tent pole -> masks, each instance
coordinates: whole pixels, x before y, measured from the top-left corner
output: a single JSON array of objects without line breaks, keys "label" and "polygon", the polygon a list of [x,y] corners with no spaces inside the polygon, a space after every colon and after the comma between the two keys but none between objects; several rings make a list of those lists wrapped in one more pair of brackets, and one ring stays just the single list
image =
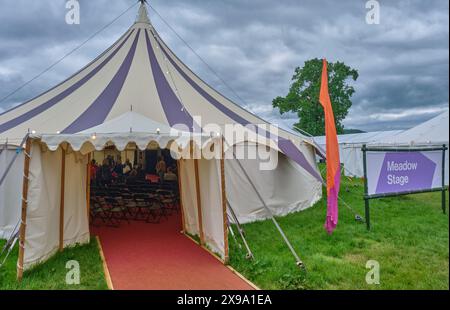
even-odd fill
[{"label": "tent pole", "polygon": [[226,188],[225,171],[225,161],[224,144],[224,140],[222,137],[221,146],[221,157],[220,161],[221,179],[222,202],[223,216],[224,241],[224,263],[228,265],[229,259],[229,250],[228,229],[227,206]]},{"label": "tent pole", "polygon": [[198,222],[200,238],[200,243],[203,247],[204,243],[204,234],[203,227],[202,210],[202,206],[200,188],[199,172],[198,159],[194,159],[195,180],[196,186],[197,209],[198,218]]},{"label": "tent pole", "polygon": [[61,157],[61,176],[60,183],[61,181],[60,190],[60,210],[59,241],[59,252],[63,251],[64,245],[64,214],[65,192],[65,166],[66,152],[62,146],[61,149],[62,150]]},{"label": "tent pole", "polygon": [[24,162],[23,184],[22,193],[22,199],[21,222],[19,236],[19,252],[17,268],[17,279],[20,283],[23,277],[24,247],[25,247],[25,235],[27,215],[28,200],[29,175],[30,162],[31,156],[30,158],[31,145],[32,141],[27,134],[26,138]]},{"label": "tent pole", "polygon": [[304,269],[304,265],[302,261],[296,252],[288,239],[280,226],[276,220],[273,214],[270,210],[259,192],[246,171],[240,162],[236,157],[234,150],[233,151],[233,158],[235,159],[251,185],[253,189],[256,193],[259,199],[263,205],[280,234],[294,257],[296,261],[297,266]]},{"label": "tent pole", "polygon": [[177,165],[178,178],[179,196],[180,210],[181,214],[182,226],[182,233],[184,234],[186,231],[185,221],[184,210],[182,199],[182,195],[183,191],[182,191],[181,172],[181,162],[180,164],[181,159],[180,157],[180,159],[176,161]]},{"label": "tent pole", "polygon": [[235,242],[241,250],[242,247],[238,241],[235,234],[233,229],[231,225],[231,222],[228,218],[228,227],[229,231],[233,238]]},{"label": "tent pole", "polygon": [[88,225],[89,227],[90,209],[90,199],[91,193],[90,195],[91,179],[90,169],[91,159],[91,153],[88,154],[88,159],[86,175],[86,199],[87,215]]},{"label": "tent pole", "polygon": [[245,247],[247,251],[247,255],[246,258],[249,259],[254,259],[254,256],[250,248],[244,235],[244,232],[228,200],[227,201],[228,209],[229,209],[231,214],[232,214],[233,219],[238,227],[238,231],[243,241]]}]

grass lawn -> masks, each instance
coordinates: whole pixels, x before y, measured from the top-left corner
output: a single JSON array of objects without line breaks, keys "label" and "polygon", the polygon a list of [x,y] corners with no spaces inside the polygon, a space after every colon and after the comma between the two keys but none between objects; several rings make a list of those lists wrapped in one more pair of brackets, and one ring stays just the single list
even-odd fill
[{"label": "grass lawn", "polygon": [[[353,212],[340,203],[339,226],[330,237],[323,228],[326,215],[326,199],[323,199],[310,209],[278,219],[281,226],[306,265],[306,273],[301,272],[296,266],[293,258],[271,221],[252,223],[244,226],[248,241],[255,257],[254,261],[246,261],[244,248],[240,250],[230,235],[231,266],[263,289],[449,289],[449,224],[448,215],[443,214],[441,208],[441,193],[426,193],[371,201],[371,218],[372,230],[368,232],[364,224],[355,221]],[[358,179],[351,180],[342,177],[341,196],[360,215],[364,216],[363,183]],[[366,285],[365,276],[368,271],[365,267],[368,260],[377,260],[380,265],[380,285]]]},{"label": "grass lawn", "polygon": [[[105,281],[102,264],[96,240],[92,238],[90,244],[67,249],[63,252],[57,254],[47,262],[36,267],[29,271],[25,272],[22,282],[18,283],[16,280],[16,266],[18,255],[18,249],[17,245],[9,257],[5,266],[0,269],[0,290],[15,290],[19,289],[32,290],[59,290],[63,289],[78,290],[86,289],[99,290],[108,289]],[[65,280],[68,269],[66,269],[66,263],[71,260],[75,260],[79,262],[80,270],[80,285],[67,285]],[[0,241],[0,249],[4,243],[4,241]]]}]

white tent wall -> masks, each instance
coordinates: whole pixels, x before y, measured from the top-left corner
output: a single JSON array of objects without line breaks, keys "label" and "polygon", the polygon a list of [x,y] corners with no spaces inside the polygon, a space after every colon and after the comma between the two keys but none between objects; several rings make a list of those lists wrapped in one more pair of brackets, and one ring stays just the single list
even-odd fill
[{"label": "white tent wall", "polygon": [[64,196],[65,200],[64,207],[64,248],[75,244],[89,242],[89,216],[87,206],[87,196],[86,189],[88,156],[83,156],[77,152],[71,152],[66,155],[66,162],[65,167],[66,171]]},{"label": "white tent wall", "polygon": [[345,176],[361,178],[364,176],[363,158],[363,154],[361,150],[363,144],[344,144],[340,146],[341,152],[340,154],[341,160],[344,166],[344,174]]},{"label": "white tent wall", "polygon": [[197,198],[195,194],[196,192],[194,160],[179,160],[179,174],[181,186],[181,199],[183,207],[184,222],[184,226],[185,232],[191,235],[199,236],[199,227],[197,205]]},{"label": "white tent wall", "polygon": [[[12,232],[19,221],[21,209],[22,185],[23,172],[24,156],[22,152],[21,152],[14,161],[6,178],[0,188],[0,239],[6,239],[10,237]],[[0,177],[2,177],[16,154],[17,147],[8,145],[3,145],[0,149]]]},{"label": "white tent wall", "polygon": [[[200,193],[201,205],[202,225],[205,244],[214,252],[224,258],[225,254],[223,216],[223,212],[221,190],[220,165],[218,160],[213,160],[199,159],[198,161]],[[185,232],[194,236],[200,236],[199,219],[196,188],[194,160],[180,160],[180,171],[181,185],[184,225]]]},{"label": "white tent wall", "polygon": [[220,255],[220,257],[225,258],[224,227],[223,208],[222,201],[222,192],[220,172],[220,160],[199,160],[199,171],[200,191],[202,206],[202,212],[203,228],[205,243],[212,251]]},{"label": "white tent wall", "polygon": [[[260,170],[261,159],[239,159],[240,163],[246,171],[272,213],[277,216],[287,215],[289,213],[300,211],[313,206],[322,196],[322,184],[308,173],[296,163],[289,159],[282,153],[272,150],[272,156],[278,156],[278,163],[274,170]],[[245,223],[268,219],[269,215],[242,170],[237,161],[233,159],[226,159],[225,163],[226,185],[227,197],[240,223]],[[246,145],[240,145],[236,147],[236,154],[239,154],[239,148],[253,147]],[[231,149],[227,151],[226,158],[232,158]],[[314,161],[314,153],[308,155],[308,160]]]},{"label": "white tent wall", "polygon": [[[38,142],[32,141],[31,152],[27,212],[26,216],[24,256],[24,270],[28,269],[36,264],[44,261],[57,252],[59,245],[61,179],[62,149],[58,147],[57,151],[50,151],[41,146]],[[87,161],[86,156],[82,156],[78,153],[67,153],[66,158],[66,172],[64,197],[64,243],[65,247],[89,242],[89,233],[86,198],[86,167]]]}]

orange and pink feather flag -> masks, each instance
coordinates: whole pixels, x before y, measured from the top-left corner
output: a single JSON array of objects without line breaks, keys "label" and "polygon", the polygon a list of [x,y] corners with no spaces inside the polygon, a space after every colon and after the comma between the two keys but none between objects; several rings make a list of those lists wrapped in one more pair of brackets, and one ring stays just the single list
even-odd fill
[{"label": "orange and pink feather flag", "polygon": [[327,215],[325,224],[325,228],[330,235],[333,232],[337,225],[338,221],[338,198],[340,186],[340,179],[341,171],[340,167],[339,148],[334,116],[334,115],[328,89],[328,81],[327,62],[325,58],[323,61],[323,66],[321,83],[320,96],[319,100],[324,109],[325,119],[326,147],[327,179]]}]

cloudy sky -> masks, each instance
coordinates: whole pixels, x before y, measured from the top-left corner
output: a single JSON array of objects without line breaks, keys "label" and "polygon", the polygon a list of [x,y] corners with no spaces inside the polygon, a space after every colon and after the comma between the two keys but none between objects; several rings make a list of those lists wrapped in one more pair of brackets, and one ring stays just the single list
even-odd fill
[{"label": "cloudy sky", "polygon": [[[150,0],[151,4],[168,22],[224,80],[238,94],[238,98],[185,46],[151,9],[150,18],[162,37],[184,62],[214,87],[251,111],[280,125],[289,126],[296,121],[295,115],[280,115],[271,105],[273,97],[287,94],[294,69],[309,59],[325,57],[331,61],[342,61],[359,71],[360,77],[355,84],[356,93],[353,99],[353,106],[345,123],[346,127],[367,130],[383,130],[408,128],[433,117],[448,108],[449,92],[449,2],[445,0],[421,1],[379,0],[381,8],[380,25],[367,25],[366,20],[366,0],[218,0],[214,1],[196,0]],[[69,25],[65,23],[66,0],[0,0],[0,98],[4,97],[40,73],[133,5],[134,0],[78,0],[81,8],[81,21],[79,25]],[[116,21],[50,70],[1,103],[0,112],[29,99],[59,82],[78,70],[108,47],[125,32],[135,19],[137,11],[137,5]]]}]

